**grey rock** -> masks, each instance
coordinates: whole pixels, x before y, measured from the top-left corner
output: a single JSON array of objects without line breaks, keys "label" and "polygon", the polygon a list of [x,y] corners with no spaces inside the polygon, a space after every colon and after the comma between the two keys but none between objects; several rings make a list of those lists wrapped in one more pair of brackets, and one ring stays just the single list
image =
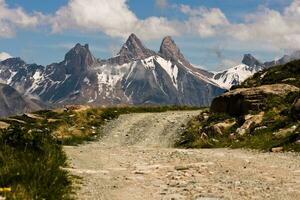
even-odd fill
[{"label": "grey rock", "polygon": [[215,113],[227,113],[233,116],[239,116],[247,114],[250,111],[260,111],[265,109],[267,102],[264,100],[268,97],[275,95],[280,96],[284,96],[291,92],[300,90],[297,87],[285,84],[274,84],[272,85],[264,85],[259,87],[251,88],[242,88],[233,90],[226,93],[220,96],[215,98],[212,103],[210,110]]}]

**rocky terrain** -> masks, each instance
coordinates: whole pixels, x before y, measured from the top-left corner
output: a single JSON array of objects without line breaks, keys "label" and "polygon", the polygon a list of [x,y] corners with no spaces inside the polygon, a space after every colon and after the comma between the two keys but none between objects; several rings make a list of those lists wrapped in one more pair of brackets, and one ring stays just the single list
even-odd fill
[{"label": "rocky terrain", "polygon": [[300,198],[300,173],[299,169],[300,163],[299,155],[291,153],[278,154],[239,150],[215,149],[178,149],[172,148],[183,128],[182,124],[187,123],[188,119],[198,115],[200,111],[186,111],[176,112],[172,111],[165,113],[147,113],[123,115],[118,119],[107,124],[104,128],[105,136],[98,141],[74,147],[64,147],[72,167],[67,169],[74,174],[82,177],[77,195],[77,199],[107,199],[112,200],[125,198],[129,200],[142,199],[187,200],[222,199],[268,199],[277,200],[286,199],[295,200]]},{"label": "rocky terrain", "polygon": [[248,111],[264,111],[268,106],[268,98],[273,98],[274,96],[279,97],[277,96],[285,97],[288,93],[293,92],[300,92],[300,90],[298,87],[286,84],[274,84],[270,85],[263,85],[258,87],[252,88],[239,88],[228,92],[214,99],[210,108],[211,112],[227,113],[234,116],[239,116],[250,113]]}]

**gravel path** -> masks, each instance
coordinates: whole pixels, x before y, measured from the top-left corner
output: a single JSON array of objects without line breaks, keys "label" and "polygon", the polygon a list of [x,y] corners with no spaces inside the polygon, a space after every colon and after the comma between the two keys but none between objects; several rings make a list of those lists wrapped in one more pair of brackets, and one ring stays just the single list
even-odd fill
[{"label": "gravel path", "polygon": [[108,123],[104,130],[107,135],[99,141],[75,147],[64,147],[71,164],[70,172],[83,178],[81,187],[77,194],[77,199],[126,200],[186,200],[217,200],[230,199],[234,200],[253,199],[300,200],[300,155],[292,153],[261,153],[253,151],[239,150],[217,149],[184,150],[171,148],[182,128],[181,125],[187,122],[190,117],[197,115],[200,111],[184,111],[180,112],[150,113],[124,115],[112,122]]}]

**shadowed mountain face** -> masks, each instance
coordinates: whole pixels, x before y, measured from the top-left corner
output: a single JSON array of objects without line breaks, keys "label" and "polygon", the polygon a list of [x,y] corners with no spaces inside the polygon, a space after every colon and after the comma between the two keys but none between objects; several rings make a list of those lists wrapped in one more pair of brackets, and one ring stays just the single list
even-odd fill
[{"label": "shadowed mountain face", "polygon": [[45,67],[34,64],[30,65],[18,58],[9,59],[0,63],[0,81],[5,83],[14,87],[24,94],[30,94],[40,97],[44,102],[48,102],[52,104],[86,104],[102,105],[125,104],[170,104],[204,106],[209,105],[214,97],[225,91],[208,78],[212,74],[204,70],[194,68],[185,58],[171,37],[164,38],[158,53],[148,49],[141,42],[136,35],[131,34],[126,42],[121,48],[117,56],[106,60],[95,59],[89,49],[88,45],[83,46],[78,44],[67,53],[64,60],[59,63],[54,63]]},{"label": "shadowed mountain face", "polygon": [[40,107],[32,101],[25,98],[17,91],[12,87],[7,85],[3,84],[0,83],[0,117],[1,117],[18,114],[35,110],[39,109]]}]

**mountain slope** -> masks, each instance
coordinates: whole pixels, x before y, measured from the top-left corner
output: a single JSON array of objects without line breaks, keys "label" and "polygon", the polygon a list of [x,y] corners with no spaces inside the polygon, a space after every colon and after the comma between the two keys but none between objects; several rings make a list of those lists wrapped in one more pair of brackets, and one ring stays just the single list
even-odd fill
[{"label": "mountain slope", "polygon": [[241,64],[228,69],[220,72],[215,73],[212,79],[215,82],[222,87],[228,89],[230,89],[232,86],[241,84],[243,81],[250,77],[257,72],[263,69],[263,64],[262,64],[255,58],[250,54],[245,54]]},{"label": "mountain slope", "polygon": [[0,83],[0,117],[8,116],[10,115],[14,115],[39,109],[41,109],[39,105],[30,100],[25,98],[13,88],[7,85],[3,84]]},{"label": "mountain slope", "polygon": [[24,94],[29,94],[40,97],[44,102],[48,102],[52,104],[83,104],[87,103],[95,105],[136,104],[174,104],[185,105],[206,106],[210,104],[212,99],[225,91],[215,83],[209,79],[213,74],[204,70],[195,68],[186,60],[170,36],[163,39],[159,53],[146,48],[136,35],[132,34],[121,48],[117,56],[104,60],[96,59],[90,51],[88,45],[83,46],[78,44],[67,53],[63,61],[59,63],[54,63],[45,67],[34,64],[30,65],[18,58],[9,59],[0,63],[0,81],[16,88]]}]

